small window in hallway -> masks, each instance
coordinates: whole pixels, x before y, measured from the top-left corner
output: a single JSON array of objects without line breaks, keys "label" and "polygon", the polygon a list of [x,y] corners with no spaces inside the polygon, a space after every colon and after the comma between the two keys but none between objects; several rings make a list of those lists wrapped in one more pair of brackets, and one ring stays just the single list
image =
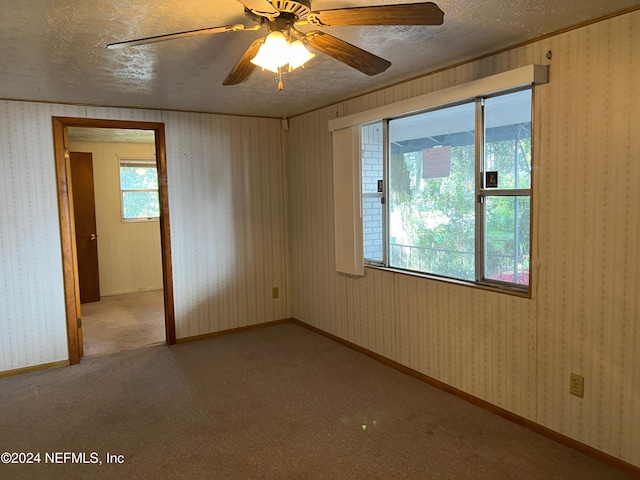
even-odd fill
[{"label": "small window in hallway", "polygon": [[124,221],[140,221],[157,220],[159,216],[158,177],[156,163],[154,159],[120,159],[120,184],[122,203],[122,217]]}]

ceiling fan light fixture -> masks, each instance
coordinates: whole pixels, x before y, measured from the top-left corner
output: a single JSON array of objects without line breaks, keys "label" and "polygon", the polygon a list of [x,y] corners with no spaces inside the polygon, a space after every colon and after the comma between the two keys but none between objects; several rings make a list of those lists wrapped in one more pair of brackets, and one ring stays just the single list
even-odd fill
[{"label": "ceiling fan light fixture", "polygon": [[273,31],[267,36],[263,45],[259,48],[258,52],[254,58],[249,61],[254,64],[264,69],[277,73],[279,68],[283,66],[289,62],[290,46],[284,34],[279,31]]},{"label": "ceiling fan light fixture", "polygon": [[282,83],[282,67],[288,64],[289,73],[314,57],[305,47],[307,45],[369,76],[380,74],[391,66],[391,62],[327,33],[317,31],[304,32],[297,30],[296,26],[310,24],[320,27],[343,26],[399,26],[442,25],[445,14],[434,2],[428,1],[409,3],[337,8],[311,12],[311,0],[238,0],[244,7],[245,15],[256,24],[252,26],[239,24],[198,29],[142,38],[109,44],[106,48],[117,49],[202,35],[245,30],[258,30],[266,25],[270,33],[264,38],[254,39],[223,81],[222,85],[236,85],[247,80],[257,66],[275,73],[280,77],[279,89]]},{"label": "ceiling fan light fixture", "polygon": [[292,42],[290,46],[289,66],[291,70],[295,69],[304,64],[315,56],[313,53],[309,52],[302,42],[299,40],[295,40],[297,41]]}]

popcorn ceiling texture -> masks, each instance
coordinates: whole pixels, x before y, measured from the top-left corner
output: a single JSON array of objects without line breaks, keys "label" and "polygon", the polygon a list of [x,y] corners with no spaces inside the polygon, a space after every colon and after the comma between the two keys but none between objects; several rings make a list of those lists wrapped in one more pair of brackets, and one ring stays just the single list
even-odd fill
[{"label": "popcorn ceiling texture", "polygon": [[[332,27],[323,30],[393,62],[384,74],[369,77],[319,52],[306,67],[284,76],[285,91],[278,91],[274,74],[257,69],[246,83],[234,86],[221,86],[222,81],[238,59],[253,40],[266,35],[266,30],[227,33],[183,39],[114,51],[104,48],[108,43],[187,30],[239,23],[253,25],[243,14],[243,6],[235,0],[221,0],[213,2],[143,0],[139,1],[79,2],[60,0],[14,2],[0,13],[0,98],[178,110],[278,117],[287,117],[305,112],[422,74],[639,4],[638,0],[576,0],[559,2],[555,0],[440,0],[436,2],[445,13],[445,23],[441,26],[387,27]],[[377,4],[408,3],[404,0],[339,1],[314,0],[311,6],[316,10]],[[304,26],[300,30],[309,31],[312,27]]]}]

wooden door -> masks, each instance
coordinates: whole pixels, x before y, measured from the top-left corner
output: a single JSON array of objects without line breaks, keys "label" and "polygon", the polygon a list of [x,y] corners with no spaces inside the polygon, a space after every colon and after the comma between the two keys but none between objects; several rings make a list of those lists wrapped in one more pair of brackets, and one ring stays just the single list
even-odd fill
[{"label": "wooden door", "polygon": [[96,229],[95,202],[92,157],[91,153],[70,152],[71,178],[73,197],[73,204],[75,220],[75,230],[80,298],[81,303],[100,301],[100,294],[98,260],[98,241]]}]

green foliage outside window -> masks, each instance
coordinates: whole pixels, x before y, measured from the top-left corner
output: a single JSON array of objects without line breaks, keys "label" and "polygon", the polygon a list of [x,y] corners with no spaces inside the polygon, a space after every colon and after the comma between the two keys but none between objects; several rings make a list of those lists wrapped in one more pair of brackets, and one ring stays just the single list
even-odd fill
[{"label": "green foliage outside window", "polygon": [[[390,159],[390,198],[392,210],[400,212],[402,228],[407,237],[404,243],[409,246],[423,249],[394,247],[394,232],[392,227],[391,236],[392,265],[470,280],[475,278],[475,184],[474,145],[465,145],[452,148],[451,169],[449,177],[423,179],[422,151],[392,155]],[[485,226],[486,251],[485,275],[489,278],[503,279],[505,272],[520,272],[519,283],[524,283],[524,273],[529,267],[530,229],[530,198],[521,196],[486,197]],[[500,172],[500,188],[516,188],[516,181],[522,189],[530,186],[530,137],[515,140],[488,143],[485,148],[491,157],[490,169]],[[516,148],[524,152],[516,175],[514,160]]]},{"label": "green foliage outside window", "polygon": [[123,161],[120,167],[120,185],[122,193],[122,199],[123,219],[138,219],[159,218],[158,178],[155,163],[145,162]]},{"label": "green foliage outside window", "polygon": [[[484,271],[481,278],[519,284],[528,284],[530,253],[531,125],[530,118],[530,91],[523,91],[486,100],[481,171],[477,172],[475,144],[475,105],[471,103],[390,121],[389,190],[389,264],[396,267],[473,281],[477,276],[478,255],[483,254]],[[444,154],[448,168],[437,173],[425,171],[424,156],[443,147],[450,149],[450,158]],[[480,185],[481,199],[477,197],[476,178],[485,172],[497,172],[498,184],[496,188]],[[475,238],[479,230],[484,233],[479,248]],[[476,222],[484,222],[480,230]],[[466,128],[455,129],[463,124]],[[475,208],[481,206],[480,214]]]},{"label": "green foliage outside window", "polygon": [[392,241],[391,251],[392,263],[397,266],[465,279],[473,279],[475,274],[474,259],[475,240],[474,167],[474,148],[472,144],[452,148],[450,176],[439,178],[423,178],[423,151],[392,155],[390,161],[391,209],[400,212],[402,229],[406,235],[405,245],[418,248],[394,247],[394,233],[393,226],[391,231]]}]

